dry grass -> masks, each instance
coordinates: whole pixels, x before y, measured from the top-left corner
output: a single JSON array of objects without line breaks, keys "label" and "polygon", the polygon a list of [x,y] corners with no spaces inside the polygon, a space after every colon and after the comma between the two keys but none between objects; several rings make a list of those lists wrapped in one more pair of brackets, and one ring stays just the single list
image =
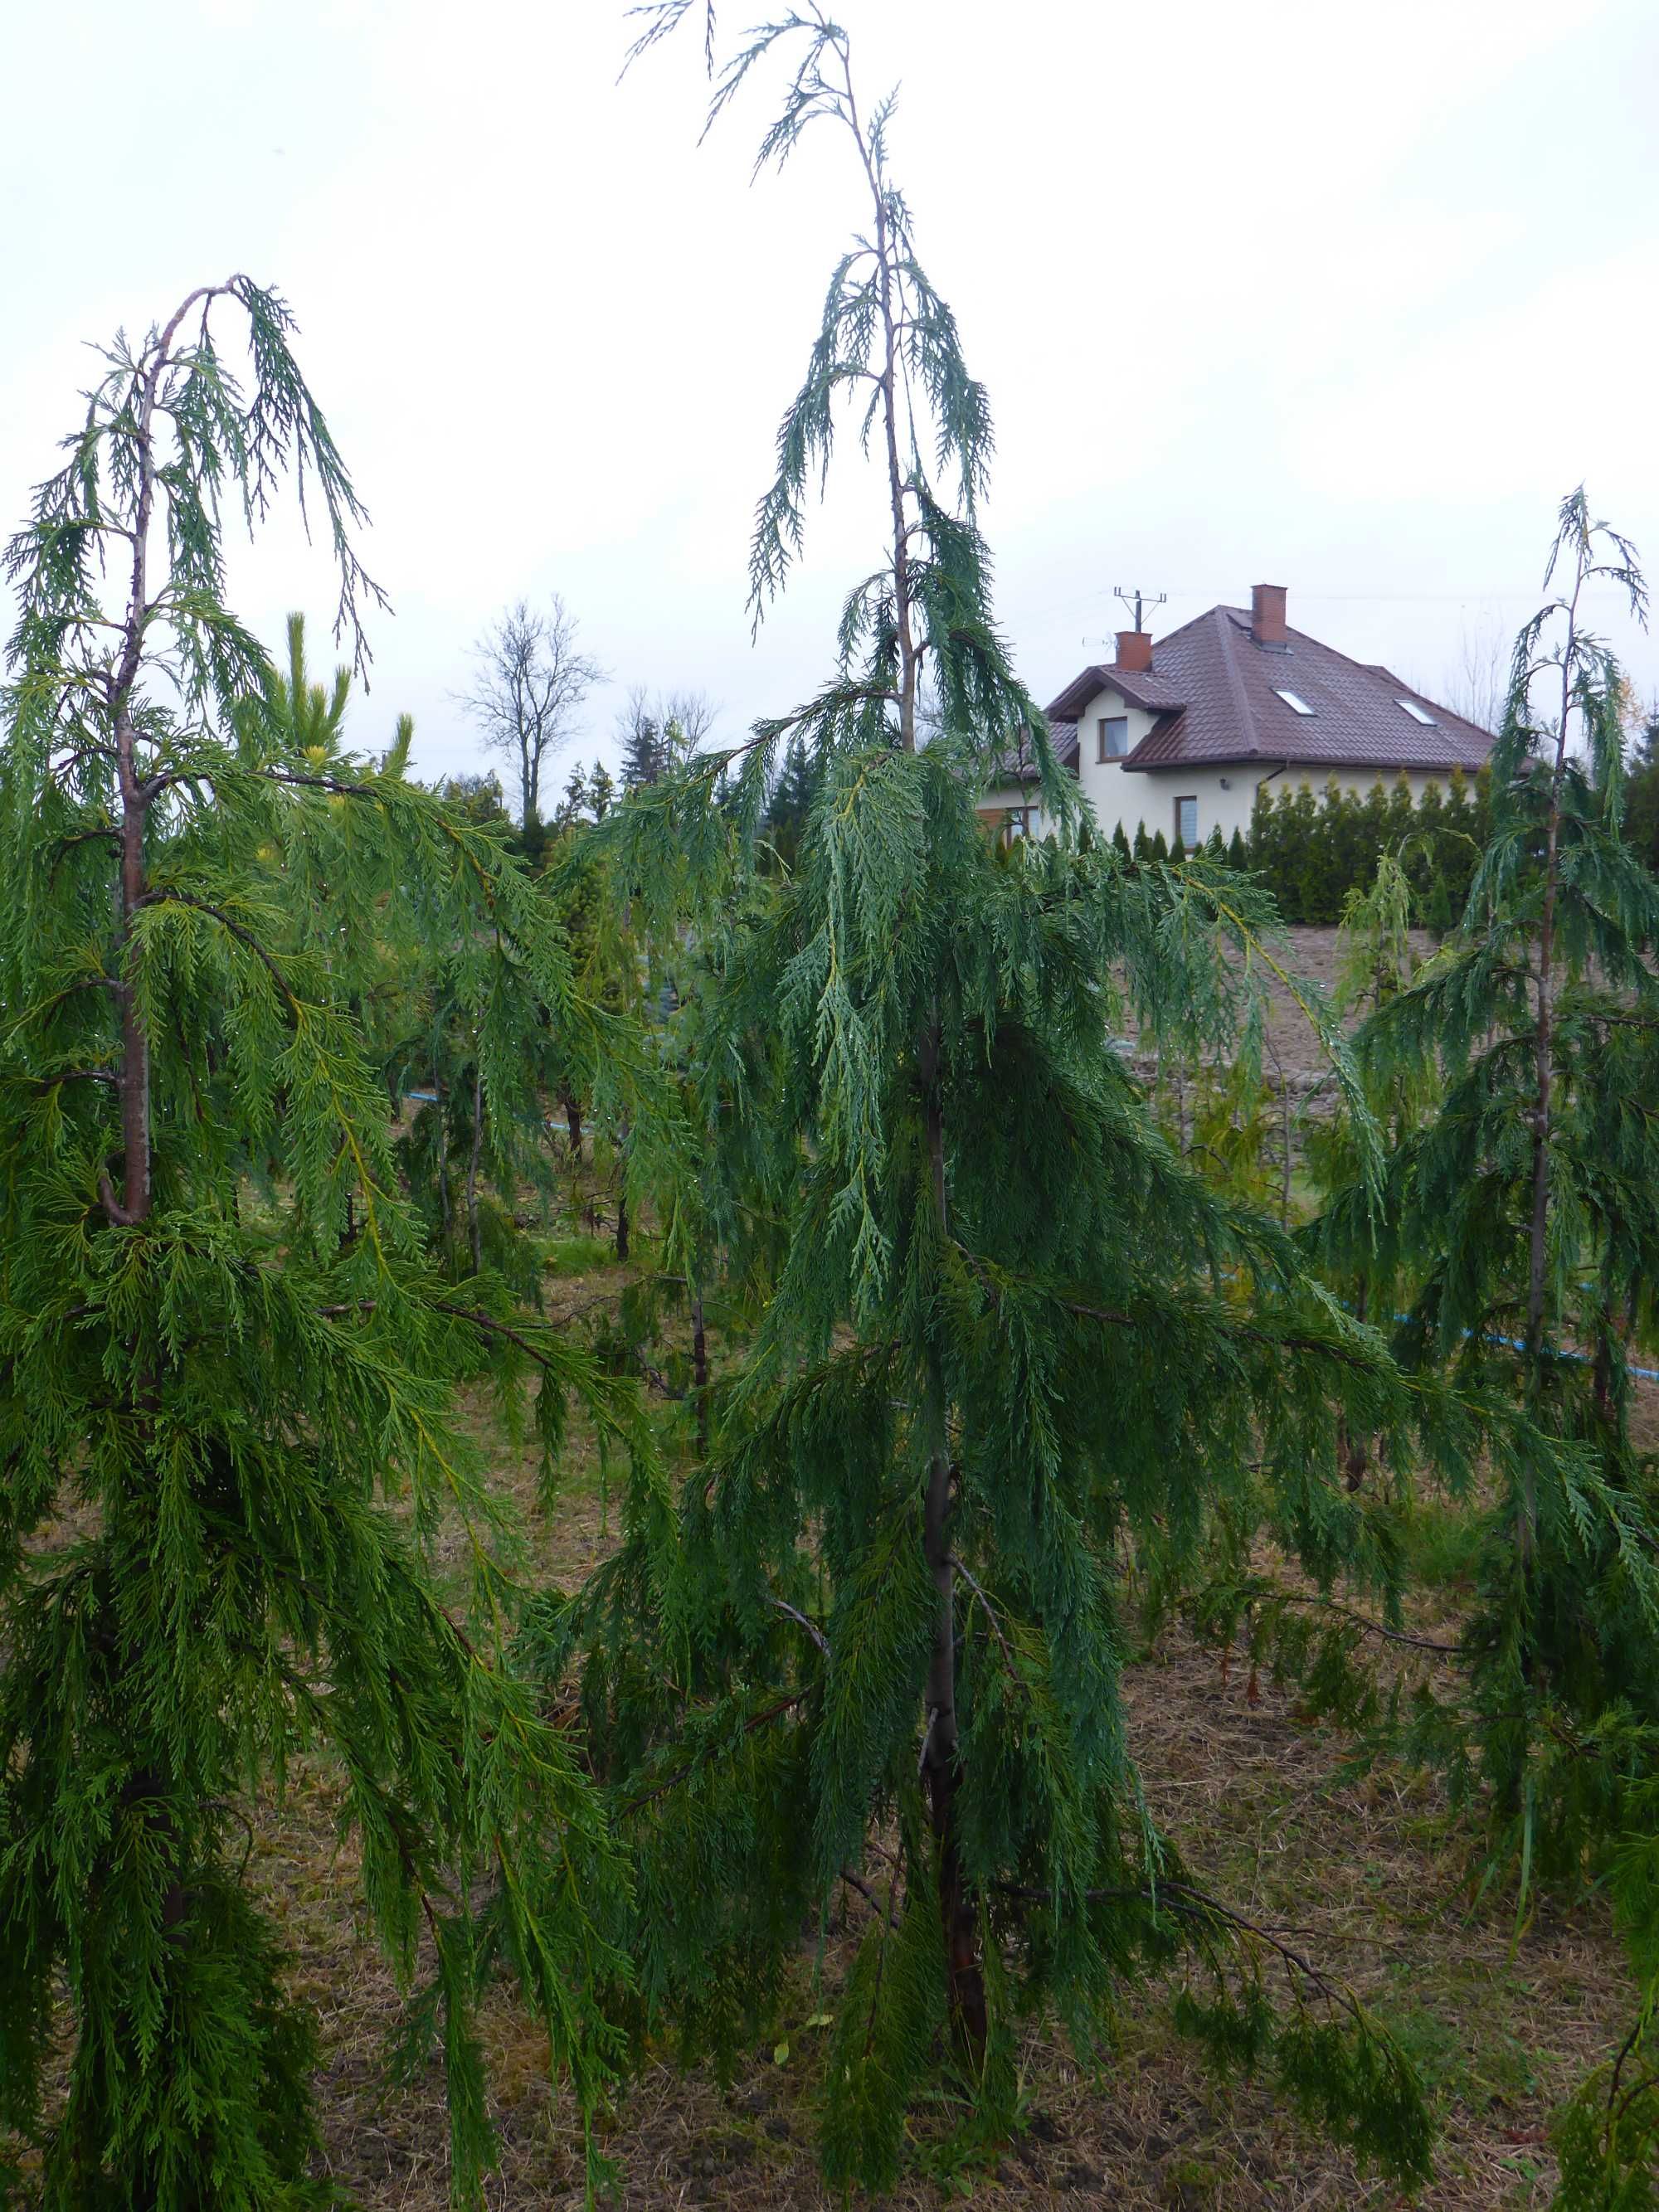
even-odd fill
[{"label": "dry grass", "polygon": [[[1604,1917],[1596,1908],[1541,1911],[1518,1937],[1502,1905],[1475,1914],[1468,1905],[1468,1838],[1455,1830],[1431,1783],[1387,1769],[1343,1783],[1340,1741],[1297,1721],[1293,1698],[1175,1635],[1130,1671],[1132,1732],[1155,1813],[1216,1892],[1329,1964],[1408,2043],[1433,2087],[1442,2129],[1434,2179],[1419,2201],[1439,2212],[1546,2205],[1554,2173],[1546,2132],[1552,2111],[1621,2034],[1632,1994]],[[1153,2208],[1382,2207],[1404,2201],[1294,2124],[1263,2088],[1211,2080],[1168,2027],[1168,1990],[1146,1989],[1130,1998],[1111,2063],[1100,2075],[1081,2071],[1051,2031],[1027,2035],[1024,2126],[995,2162],[958,2178],[957,2189],[991,2206]],[[322,2100],[329,2165],[368,2208],[433,2212],[446,2202],[447,2152],[439,2074],[392,2096],[383,2093],[378,2057],[398,2011],[397,1991],[361,1923],[351,1845],[336,1846],[336,1779],[312,1767],[261,1826],[257,1866],[295,1949],[295,1987],[319,2009],[325,2052]],[[830,2208],[813,2152],[811,1953],[804,1942],[798,2002],[785,2027],[788,2056],[759,2049],[731,2090],[653,2065],[623,2100],[608,2130],[623,2207]],[[501,2164],[489,2186],[491,2206],[575,2206],[582,2202],[581,2149],[568,2104],[547,2091],[544,2043],[503,1996],[487,2022]],[[499,1480],[520,1502],[538,1571],[571,1583],[611,1540],[593,1462],[579,1445],[554,1509],[538,1504],[532,1464],[496,1441]],[[945,2202],[945,2186],[919,2176],[887,2202],[912,2209]],[[559,1285],[561,1304],[619,1287],[617,1270]],[[1427,1620],[1455,1616],[1456,1588],[1433,1592]]]},{"label": "dry grass", "polygon": [[[1328,1964],[1410,2045],[1432,2087],[1442,2126],[1434,2178],[1418,2202],[1436,2212],[1546,2206],[1554,2175],[1546,2131],[1552,2111],[1622,2034],[1633,1994],[1603,1912],[1594,1906],[1541,1910],[1518,1936],[1502,1903],[1475,1912],[1468,1903],[1468,1847],[1430,1781],[1384,1767],[1357,1783],[1341,1779],[1342,1742],[1298,1721],[1293,1698],[1174,1634],[1129,1671],[1132,1737],[1155,1814],[1215,1892]],[[1168,2027],[1168,1990],[1148,1987],[1128,1999],[1109,2064],[1084,2072],[1054,2033],[1034,2028],[1024,2041],[1023,2125],[995,2161],[957,2178],[956,2192],[1018,2212],[1109,2203],[1127,2212],[1312,2212],[1312,2207],[1389,2207],[1405,2201],[1292,2123],[1264,2088],[1212,2080]],[[404,2091],[386,2090],[380,2057],[400,2013],[398,1990],[364,1924],[353,1840],[338,1838],[339,1778],[320,1760],[299,1765],[283,1803],[260,1808],[250,1865],[292,1949],[292,1990],[317,2008],[325,2050],[319,2094],[328,2167],[371,2212],[435,2212],[447,2203],[447,2124],[438,2069]],[[801,2212],[836,2203],[817,2178],[812,2094],[812,1952],[804,1942],[798,2002],[785,2026],[787,2056],[758,2049],[731,2089],[652,2065],[611,2116],[606,2148],[620,2166],[619,2205]],[[568,2101],[547,2087],[545,2041],[502,1995],[485,2021],[500,2162],[486,2191],[491,2207],[575,2207],[583,2202],[582,2147]],[[532,1453],[513,1449],[481,1404],[465,1415],[525,1519],[532,1572],[573,1585],[602,1557],[613,1534],[592,1448],[574,1437],[555,1503],[539,1502]],[[601,1263],[562,1271],[549,1289],[556,1316],[614,1301],[629,1272]],[[905,2212],[946,2202],[946,2185],[918,2176],[886,2202]],[[1461,1595],[1453,1577],[1428,1595],[1423,1626],[1455,1620]],[[1659,1437],[1659,1387],[1643,1390],[1642,1422]],[[1329,954],[1318,944],[1299,947],[1305,969]],[[458,1534],[447,1557],[459,1582],[463,1548]]]},{"label": "dry grass", "polygon": [[[1388,1771],[1340,1787],[1336,1744],[1297,1722],[1290,1698],[1221,1674],[1213,1656],[1174,1640],[1132,1673],[1131,1723],[1155,1810],[1220,1893],[1329,1963],[1410,2043],[1435,2088],[1443,2128],[1435,2179],[1419,2202],[1441,2210],[1547,2203],[1553,2169],[1544,2132],[1552,2110],[1621,2033],[1632,1994],[1601,1915],[1593,1911],[1541,1913],[1518,1939],[1501,1912],[1472,1917],[1465,1895],[1466,1851],[1427,1784]],[[1165,1991],[1136,1995],[1104,2075],[1084,2075],[1048,2032],[1027,2038],[1025,2126],[994,2165],[969,2177],[976,2200],[1020,2209],[1110,2203],[1126,2208],[1389,2206],[1398,2192],[1358,2181],[1346,2160],[1292,2125],[1261,2089],[1216,2085],[1166,2027]],[[380,2087],[379,2048],[397,2015],[397,1994],[360,1922],[352,1850],[333,1842],[338,1786],[328,1772],[310,1769],[261,1828],[258,1866],[295,1949],[294,1987],[319,2008],[326,2054],[322,2093],[329,2164],[369,2207],[433,2212],[446,2201],[445,2122],[438,2075],[392,2098]],[[730,2093],[653,2066],[619,2107],[607,2148],[621,2161],[623,2206],[830,2207],[814,2163],[808,2020],[815,2010],[805,1946],[800,1990],[783,2063],[762,2049]],[[502,2153],[491,2204],[572,2206],[581,2203],[581,2157],[570,2111],[546,2092],[544,2045],[503,1998],[488,2021],[495,2107]],[[570,1554],[549,1529],[550,1550],[568,1573],[599,1540],[592,1493],[569,1501]],[[889,2201],[909,2208],[944,2202],[939,2184],[918,2179]]]}]

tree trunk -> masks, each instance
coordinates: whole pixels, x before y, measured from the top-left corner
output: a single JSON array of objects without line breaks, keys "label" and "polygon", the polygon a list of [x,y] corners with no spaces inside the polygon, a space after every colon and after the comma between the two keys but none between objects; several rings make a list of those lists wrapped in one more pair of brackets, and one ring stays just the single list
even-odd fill
[{"label": "tree trunk", "polygon": [[708,1390],[708,1370],[703,1307],[700,1294],[693,1298],[691,1308],[693,1382],[696,1407],[697,1447],[700,1458],[707,1459],[709,1445]]},{"label": "tree trunk", "polygon": [[[100,1195],[111,1223],[134,1227],[147,1221],[153,1206],[150,1062],[148,1035],[133,981],[128,974],[135,918],[149,896],[144,852],[146,821],[155,789],[140,771],[133,704],[151,609],[147,586],[148,534],[153,514],[155,476],[152,427],[159,389],[178,326],[198,293],[182,303],[156,343],[139,406],[140,481],[134,514],[130,593],[119,651],[112,672],[108,693],[117,781],[121,802],[118,926],[115,951],[121,1025],[118,1091],[120,1098],[123,1191],[118,1202],[107,1173],[100,1177]],[[134,1765],[120,1790],[125,1805],[152,1804],[155,1855],[165,1869],[160,1921],[167,1942],[179,1942],[189,1910],[181,1838],[167,1806],[170,1778],[157,1763]],[[130,1409],[139,1448],[133,1455],[133,1481],[145,1486],[152,1480],[146,1462],[158,1406],[158,1377],[136,1371]],[[118,1707],[123,1693],[121,1654],[112,1656],[110,1696]],[[131,1750],[136,1715],[122,1716]]]},{"label": "tree trunk", "polygon": [[615,1255],[617,1262],[625,1262],[629,1259],[629,1223],[626,1178],[626,1149],[629,1132],[625,1121],[619,1132],[618,1150],[620,1170],[615,1235]]},{"label": "tree trunk", "polygon": [[1610,1229],[1601,1266],[1593,1358],[1593,1402],[1598,1419],[1606,1430],[1622,1429],[1624,1411],[1615,1385],[1615,1350],[1617,1329],[1613,1311],[1613,1233]]},{"label": "tree trunk", "polygon": [[[936,1346],[927,1351],[927,1409],[933,1432],[924,1514],[924,1553],[939,1601],[928,1684],[923,1761],[937,1849],[951,2015],[958,2039],[974,2063],[982,2057],[988,2033],[987,2003],[974,1898],[963,1874],[956,1796],[961,1782],[955,1689],[954,1565],[949,1544],[952,1465],[949,1452],[945,1376]],[[892,544],[893,624],[898,654],[898,737],[904,750],[915,750],[917,690],[923,648],[915,641],[906,483],[900,456],[900,335],[890,210],[864,130],[843,49],[843,80],[848,110],[872,196],[878,299],[883,331],[883,359],[878,381],[881,399]],[[934,1212],[941,1241],[947,1229],[939,1013],[936,1005],[918,1051],[918,1070],[931,1169]]]},{"label": "tree trunk", "polygon": [[[929,1353],[928,1415],[934,1436],[924,1510],[924,1553],[937,1597],[923,1759],[932,1823],[939,1853],[938,1872],[951,2017],[957,2034],[975,2066],[982,2057],[989,2027],[974,1897],[963,1873],[956,1799],[961,1778],[956,1698],[954,1565],[949,1540],[953,1468],[947,1446],[945,1379],[937,1350]],[[925,1039],[919,1060],[935,1218],[942,1237],[947,1227],[939,1025],[936,1018]]]},{"label": "tree trunk", "polygon": [[436,1131],[434,1140],[436,1176],[439,1198],[441,1239],[447,1264],[453,1235],[452,1201],[447,1174],[448,1134],[444,1089],[441,1076],[434,1076],[434,1084]]},{"label": "tree trunk", "polygon": [[580,1160],[581,1154],[582,1135],[582,1105],[573,1091],[567,1091],[562,1096],[562,1102],[567,1121],[568,1150],[573,1160]]},{"label": "tree trunk", "polygon": [[479,1170],[483,1128],[484,1103],[481,1062],[475,1065],[473,1095],[473,1121],[465,1194],[472,1270],[475,1275],[482,1272],[482,1237],[478,1196]]},{"label": "tree trunk", "polygon": [[[148,1042],[131,981],[124,975],[119,986],[122,1025],[121,1087],[124,1187],[120,1218],[131,1224],[147,1219],[152,1203],[149,1131],[149,1061]],[[133,756],[134,730],[124,709],[117,721],[118,767],[123,798],[121,880],[121,922],[119,953],[124,967],[130,944],[133,917],[144,898],[143,834],[149,800],[137,775]]]},{"label": "tree trunk", "polygon": [[1581,548],[1574,590],[1567,608],[1567,636],[1562,656],[1561,702],[1552,779],[1545,863],[1545,883],[1539,933],[1535,1036],[1536,1085],[1533,1135],[1533,1188],[1529,1245],[1527,1352],[1535,1370],[1543,1349],[1546,1316],[1548,1221],[1551,1192],[1549,1152],[1553,1103],[1553,975],[1555,914],[1558,891],[1561,780],[1565,759],[1577,644],[1576,609],[1583,579],[1586,556]]},{"label": "tree trunk", "polygon": [[[1345,1419],[1339,1419],[1338,1426],[1338,1449],[1347,1492],[1352,1494],[1362,1490],[1370,1463],[1370,1437],[1363,1432],[1350,1436]],[[1367,1293],[1363,1281],[1356,1288],[1353,1304],[1354,1316],[1363,1323],[1367,1317]]]},{"label": "tree trunk", "polygon": [[883,326],[883,365],[878,380],[882,399],[890,519],[893,535],[894,628],[900,654],[898,705],[901,744],[907,751],[915,750],[917,694],[921,656],[914,638],[911,617],[912,595],[903,472],[900,457],[898,379],[900,372],[899,317],[894,287],[893,245],[888,207],[862,127],[849,65],[843,52],[843,78],[848,109],[872,196],[878,298]]}]

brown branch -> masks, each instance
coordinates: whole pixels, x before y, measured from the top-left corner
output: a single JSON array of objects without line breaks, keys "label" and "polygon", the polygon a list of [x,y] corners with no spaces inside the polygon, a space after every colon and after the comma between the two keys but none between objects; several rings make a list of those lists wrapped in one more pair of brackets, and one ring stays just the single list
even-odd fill
[{"label": "brown branch", "polygon": [[547,1371],[556,1372],[555,1364],[545,1352],[514,1328],[479,1310],[461,1308],[440,1303],[435,1310],[469,1322],[483,1331],[498,1335],[508,1340]]},{"label": "brown branch", "polygon": [[1009,1670],[1017,1680],[1021,1680],[1012,1650],[992,1605],[984,1589],[960,1558],[953,1553],[951,1557],[951,1564],[966,1583],[983,1610],[1001,1649]]},{"label": "brown branch", "polygon": [[[676,1770],[663,1781],[621,1808],[620,1817],[627,1818],[673,1790],[696,1771],[702,1761],[694,1760]],[[748,1718],[741,1733],[745,1736],[797,1708],[812,1694],[812,1685],[781,1700]]]},{"label": "brown branch", "polygon": [[1349,1620],[1367,1633],[1391,1642],[1443,1655],[1463,1657],[1470,1656],[1468,1648],[1460,1643],[1448,1643],[1390,1627],[1335,1600],[1312,1594],[1273,1592],[1268,1601],[1329,1610]]},{"label": "brown branch", "polygon": [[[1194,1922],[1218,1919],[1268,1948],[1297,1972],[1327,2002],[1340,2005],[1358,2019],[1361,2009],[1352,1994],[1335,1983],[1318,1966],[1269,1928],[1210,1895],[1176,1880],[1152,1884],[1104,1887],[1082,1892],[1082,1901],[1087,1904],[1131,1902],[1150,1905],[1155,1914],[1163,1901],[1174,1913]],[[991,1886],[1000,1894],[1036,1904],[1053,1904],[1053,1892],[1036,1886],[999,1881]]]},{"label": "brown branch", "polygon": [[807,1616],[775,1594],[768,1592],[768,1601],[775,1608],[791,1619],[806,1632],[828,1662],[831,1656],[830,1644],[821,1629]]},{"label": "brown branch", "polygon": [[[1364,1370],[1370,1364],[1359,1354],[1317,1338],[1296,1335],[1277,1335],[1266,1328],[1218,1317],[1215,1325],[1221,1334],[1276,1349],[1322,1355],[1345,1365]],[[1126,1329],[1144,1329],[1152,1325],[1148,1318],[1118,1310],[1103,1308],[1070,1299],[1038,1284],[1025,1285],[1074,1317]],[[983,1260],[957,1239],[957,1248],[985,1288],[994,1308],[1000,1310],[1001,1295]]]},{"label": "brown branch", "polygon": [[264,779],[283,786],[318,789],[336,796],[365,799],[375,799],[383,795],[375,786],[349,782],[325,776],[301,775],[288,770],[264,769],[257,772]]},{"label": "brown branch", "polygon": [[146,1218],[144,1210],[127,1207],[117,1200],[110,1177],[106,1172],[100,1175],[98,1186],[100,1197],[108,1218],[113,1225],[134,1226]]},{"label": "brown branch", "polygon": [[298,1007],[301,1002],[273,957],[252,933],[215,904],[175,888],[164,886],[146,891],[137,903],[142,906],[176,903],[202,913],[216,921],[226,931],[246,946],[262,962],[290,1006]]},{"label": "brown branch", "polygon": [[871,1886],[848,1869],[838,1869],[837,1878],[861,1897],[878,1919],[887,1918],[887,1913]]},{"label": "brown branch", "polygon": [[118,847],[122,841],[122,831],[115,824],[105,824],[59,836],[55,842],[55,856],[52,864],[52,872],[55,875],[58,867],[64,855],[70,848],[86,842],[104,839],[112,841]]}]

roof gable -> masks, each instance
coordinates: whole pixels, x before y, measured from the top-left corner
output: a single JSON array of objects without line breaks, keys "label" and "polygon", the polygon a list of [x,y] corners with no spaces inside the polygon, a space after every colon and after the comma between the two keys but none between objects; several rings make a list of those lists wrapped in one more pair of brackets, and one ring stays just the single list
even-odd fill
[{"label": "roof gable", "polygon": [[1049,720],[1076,720],[1103,690],[1113,691],[1129,704],[1156,714],[1171,710],[1183,703],[1178,687],[1160,672],[1125,671],[1113,665],[1099,665],[1085,669],[1045,710]]}]

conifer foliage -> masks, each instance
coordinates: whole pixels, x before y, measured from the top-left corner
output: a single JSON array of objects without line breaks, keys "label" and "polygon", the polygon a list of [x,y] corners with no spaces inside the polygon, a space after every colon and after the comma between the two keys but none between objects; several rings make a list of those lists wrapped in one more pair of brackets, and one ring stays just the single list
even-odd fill
[{"label": "conifer foliage", "polygon": [[[370,1918],[410,1990],[407,2055],[443,2048],[458,2200],[475,2201],[489,2139],[472,2008],[491,1971],[517,1978],[591,2112],[612,2046],[586,1993],[619,1972],[616,1858],[591,1787],[502,1655],[514,1611],[480,1468],[448,1413],[461,1382],[539,1370],[542,1430],[550,1444],[573,1389],[613,1428],[627,1403],[550,1335],[514,1320],[494,1279],[436,1269],[394,1170],[390,1101],[358,1018],[385,945],[487,946],[493,989],[476,1038],[483,1096],[513,1096],[523,1030],[550,1023],[573,1054],[596,1037],[546,909],[498,842],[406,780],[407,729],[379,766],[343,750],[345,679],[326,697],[307,681],[298,635],[285,681],[225,604],[222,524],[227,502],[257,523],[291,472],[337,556],[341,621],[362,661],[361,612],[380,599],[353,546],[362,512],[326,423],[296,367],[282,300],[241,276],[192,294],[139,344],[120,338],[7,562],[21,601],[0,767],[0,834],[8,890],[0,963],[0,2128],[35,2144],[50,2207],[270,2209],[332,2200],[312,2170],[311,2016],[282,1991],[280,1942],[245,1882],[250,1819],[297,1751],[313,1746],[338,1761]],[[425,1543],[443,1517],[465,1529],[471,1574],[459,1611],[441,1601]],[[221,336],[238,319],[250,362],[244,390]]]},{"label": "conifer foliage", "polygon": [[1581,489],[1563,503],[1547,578],[1553,594],[1518,635],[1505,726],[1492,764],[1491,836],[1455,937],[1410,986],[1376,1009],[1357,1047],[1377,1081],[1437,1093],[1432,1111],[1404,1129],[1389,1162],[1378,1236],[1358,1193],[1333,1206],[1323,1230],[1328,1249],[1369,1271],[1382,1311],[1409,1293],[1401,1349],[1413,1366],[1445,1365],[1506,1395],[1563,1449],[1550,1468],[1497,1493],[1487,1521],[1482,1608],[1468,1631],[1480,1760],[1513,1863],[1524,1870],[1569,1869],[1619,1826],[1624,1777],[1650,1769],[1659,1745],[1659,1597],[1652,1465],[1631,1443],[1628,1344],[1654,1334],[1653,1285],[1659,1275],[1659,1169],[1646,1108],[1659,1067],[1659,996],[1644,956],[1659,937],[1659,890],[1622,836],[1622,678],[1606,644],[1584,626],[1583,597],[1597,582],[1621,586],[1638,617],[1646,596],[1630,546],[1592,516]]},{"label": "conifer foliage", "polygon": [[[842,29],[812,6],[757,33],[719,77],[714,118],[768,58],[787,60],[786,94],[759,160],[778,163],[815,123],[842,132],[866,199],[863,227],[835,270],[805,380],[783,419],[750,554],[757,616],[802,551],[806,501],[849,401],[879,482],[886,557],[847,598],[835,670],[818,694],[731,752],[630,803],[607,827],[641,882],[761,825],[784,748],[799,746],[805,816],[792,869],[726,945],[702,1020],[728,1107],[708,1119],[750,1146],[732,1201],[782,1223],[775,1295],[676,1516],[644,1487],[629,1499],[625,1545],[577,1598],[540,1616],[543,1663],[553,1674],[585,1651],[585,1701],[635,1867],[638,2021],[726,2066],[772,2018],[801,1923],[847,1911],[861,1932],[825,2043],[823,2157],[835,2183],[890,2184],[916,2100],[942,2069],[970,2136],[1012,2124],[1016,2013],[1052,2006],[1085,2051],[1098,2050],[1123,1975],[1185,1959],[1177,2018],[1222,2062],[1269,2068],[1290,2099],[1397,2176],[1424,2171],[1427,2124],[1410,2070],[1392,2043],[1314,1966],[1291,1960],[1276,2010],[1260,1932],[1194,1885],[1147,1813],[1125,1732],[1123,1569],[1129,1553],[1177,1586],[1224,1523],[1241,1544],[1265,1527],[1313,1574],[1386,1584],[1391,1557],[1368,1508],[1332,1480],[1341,1419],[1407,1449],[1408,1432],[1450,1419],[1446,1400],[1405,1386],[1376,1341],[1316,1292],[1279,1230],[1207,1191],[1163,1139],[1111,1042],[1119,976],[1143,1024],[1175,1042],[1231,1042],[1246,1011],[1244,972],[1220,948],[1256,944],[1267,902],[1207,855],[1175,870],[1093,836],[996,630],[977,513],[992,451],[991,418],[889,168],[892,100],[861,105]],[[974,805],[1026,729],[1059,837],[1000,854]],[[932,742],[917,742],[922,672],[939,711]],[[692,11],[650,10],[644,46]]]},{"label": "conifer foliage", "polygon": [[1480,1602],[1464,1632],[1465,1694],[1422,1705],[1413,1735],[1492,1819],[1492,1866],[1516,1881],[1522,1911],[1539,1880],[1575,1883],[1589,1870],[1611,1887],[1644,1992],[1627,2045],[1573,2103],[1561,2126],[1563,2207],[1646,2204],[1659,2121],[1648,2048],[1659,1988],[1659,1896],[1652,1840],[1659,1755],[1659,1500],[1653,1457],[1632,1436],[1631,1347],[1659,1342],[1659,1161],[1650,1107],[1659,1077],[1659,997],[1649,962],[1659,933],[1659,889],[1624,835],[1626,684],[1609,647],[1584,622],[1586,592],[1612,585],[1641,620],[1647,593],[1632,546],[1592,513],[1582,487],[1563,501],[1545,580],[1548,598],[1517,636],[1504,726],[1492,767],[1492,833],[1455,935],[1411,987],[1377,1010],[1358,1043],[1377,1078],[1436,1098],[1389,1160],[1379,1239],[1362,1227],[1357,1199],[1335,1204],[1322,1227],[1326,1247],[1367,1267],[1380,1300],[1409,1290],[1400,1348],[1420,1369],[1440,1364],[1506,1395],[1559,1449],[1518,1480],[1496,1483],[1480,1519]]}]

